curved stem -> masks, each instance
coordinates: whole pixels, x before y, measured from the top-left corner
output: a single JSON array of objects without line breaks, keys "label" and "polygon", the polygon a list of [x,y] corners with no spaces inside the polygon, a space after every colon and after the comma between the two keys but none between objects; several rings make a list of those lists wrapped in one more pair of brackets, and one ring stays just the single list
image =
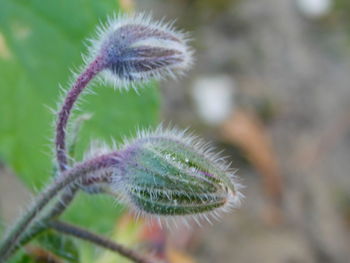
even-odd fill
[{"label": "curved stem", "polygon": [[[59,170],[62,172],[66,170],[68,165],[68,160],[66,148],[66,130],[68,121],[73,107],[79,96],[87,85],[103,68],[103,64],[101,58],[97,57],[87,68],[84,72],[79,75],[76,81],[69,92],[68,92],[61,109],[58,114],[58,118],[56,128],[55,146],[56,148],[56,157],[58,164]],[[76,186],[74,189],[67,189],[62,195],[61,200],[58,201],[52,210],[47,217],[52,217],[59,216],[72,201],[77,193],[78,189]]]},{"label": "curved stem", "polygon": [[64,171],[67,167],[68,161],[67,163],[66,142],[66,130],[69,117],[73,107],[79,96],[84,89],[87,85],[104,67],[103,61],[101,57],[97,57],[93,62],[89,64],[89,65],[84,72],[80,74],[71,89],[67,94],[61,109],[58,114],[56,129],[56,136],[55,140],[56,150],[56,156],[60,171]]},{"label": "curved stem", "polygon": [[102,168],[109,167],[117,164],[118,161],[116,160],[117,152],[109,154],[103,155],[77,165],[73,168],[65,172],[42,192],[42,193],[31,206],[15,225],[11,231],[7,235],[4,240],[0,245],[0,263],[4,262],[12,253],[13,249],[17,244],[22,234],[26,232],[28,228],[35,218],[58,193],[63,189],[75,182],[86,174],[98,170]]},{"label": "curved stem", "polygon": [[106,249],[116,252],[132,260],[137,263],[151,263],[154,261],[151,261],[145,257],[132,250],[121,245],[111,240],[97,234],[91,232],[82,228],[64,222],[58,221],[52,221],[48,223],[48,226],[59,232],[76,237],[83,240],[88,241]]}]

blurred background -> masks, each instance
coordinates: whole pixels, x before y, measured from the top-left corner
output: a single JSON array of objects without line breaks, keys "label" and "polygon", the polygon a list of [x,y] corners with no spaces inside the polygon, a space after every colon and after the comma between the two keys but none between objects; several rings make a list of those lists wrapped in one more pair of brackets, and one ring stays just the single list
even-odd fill
[{"label": "blurred background", "polygon": [[[245,199],[241,208],[225,216],[218,222],[189,230],[181,227],[172,231],[163,230],[154,225],[148,226],[141,221],[135,222],[123,209],[113,204],[114,212],[94,218],[93,212],[103,204],[108,208],[110,200],[82,196],[79,213],[68,211],[67,220],[95,228],[123,243],[141,248],[172,263],[203,262],[261,263],[350,262],[350,49],[350,2],[346,0],[145,0],[95,1],[74,1],[59,14],[60,5],[44,8],[37,0],[25,5],[20,1],[0,0],[0,67],[2,71],[0,107],[0,153],[3,161],[0,176],[0,211],[5,226],[15,217],[31,195],[24,184],[33,189],[40,188],[48,177],[47,173],[50,169],[50,123],[54,120],[43,105],[54,107],[58,94],[58,82],[66,86],[70,67],[80,66],[81,60],[78,53],[85,49],[78,43],[92,32],[96,22],[111,13],[110,6],[125,12],[143,11],[150,12],[158,19],[176,20],[176,27],[191,32],[196,61],[194,67],[187,76],[177,81],[165,81],[154,85],[141,94],[119,95],[107,88],[104,94],[90,97],[86,110],[95,114],[84,126],[82,148],[91,137],[108,137],[112,133],[119,137],[132,131],[136,125],[142,126],[155,125],[160,121],[184,128],[190,127],[197,134],[213,142],[218,149],[222,149],[244,185]],[[86,248],[80,257],[82,262],[125,262],[103,251]],[[28,108],[33,112],[43,112],[46,122],[40,122],[43,137],[30,128],[23,128],[23,119],[27,119]],[[31,28],[27,21],[35,21],[42,28],[41,37],[52,44],[42,46],[44,42],[19,42],[30,35]],[[28,85],[32,85],[31,95],[37,85],[44,87],[38,94],[43,97],[34,108],[24,91]],[[112,112],[95,108],[104,104],[106,98],[119,109]],[[54,45],[62,44],[56,58],[63,62],[47,63],[46,58],[56,51]],[[26,146],[29,134],[35,134],[37,145]],[[79,23],[64,20],[78,10]],[[48,81],[40,73],[44,64],[51,73]],[[28,162],[27,157],[33,149],[42,155]],[[113,117],[122,125],[105,129]],[[56,43],[50,39],[50,33],[66,40]],[[41,49],[39,53],[25,53],[32,47]],[[32,176],[37,172],[46,173],[45,177]],[[45,95],[45,86],[55,90]],[[41,158],[49,159],[43,168]],[[26,249],[26,253],[34,253],[35,249]],[[87,201],[92,205],[86,209]],[[62,52],[66,49],[73,54]]]}]

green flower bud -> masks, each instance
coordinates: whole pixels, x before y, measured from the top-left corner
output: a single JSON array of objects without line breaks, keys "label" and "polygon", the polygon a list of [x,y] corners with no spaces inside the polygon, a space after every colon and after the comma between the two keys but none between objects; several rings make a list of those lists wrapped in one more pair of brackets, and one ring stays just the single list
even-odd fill
[{"label": "green flower bud", "polygon": [[120,162],[118,170],[114,174],[116,188],[124,194],[132,205],[139,212],[153,215],[166,216],[180,216],[201,214],[205,215],[211,212],[214,216],[219,211],[225,211],[232,207],[237,207],[243,194],[239,192],[240,186],[235,180],[234,174],[222,160],[211,153],[210,149],[194,139],[176,131],[163,131],[159,128],[155,133],[151,134],[144,133],[137,139],[120,152]]}]

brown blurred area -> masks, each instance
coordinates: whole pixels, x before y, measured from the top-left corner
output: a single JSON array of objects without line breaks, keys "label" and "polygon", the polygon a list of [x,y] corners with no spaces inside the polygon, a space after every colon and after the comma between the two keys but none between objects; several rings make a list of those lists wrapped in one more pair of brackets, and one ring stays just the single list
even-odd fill
[{"label": "brown blurred area", "polygon": [[[150,11],[158,18],[176,19],[178,27],[191,31],[195,51],[196,63],[188,76],[176,82],[163,82],[162,87],[163,120],[182,127],[190,127],[198,134],[214,142],[217,147],[224,149],[243,184],[245,197],[241,208],[224,217],[221,222],[195,230],[195,235],[184,246],[189,247],[197,262],[261,262],[265,263],[282,262],[349,262],[350,254],[350,64],[349,4],[344,0],[175,0],[139,0],[135,2],[136,10]],[[179,239],[185,234],[180,231],[174,239]]]}]

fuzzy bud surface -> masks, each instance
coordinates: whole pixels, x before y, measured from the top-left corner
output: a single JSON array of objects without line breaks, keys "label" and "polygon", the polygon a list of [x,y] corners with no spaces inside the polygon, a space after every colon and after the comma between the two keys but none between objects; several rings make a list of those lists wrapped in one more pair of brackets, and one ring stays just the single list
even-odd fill
[{"label": "fuzzy bud surface", "polygon": [[232,171],[206,147],[199,142],[183,133],[158,129],[158,131],[152,134],[145,133],[120,152],[120,168],[115,173],[115,187],[126,196],[129,203],[135,208],[137,212],[162,216],[176,216],[202,214],[209,214],[213,212],[226,211],[230,208],[238,206],[242,195],[239,191],[240,185],[235,181],[235,177]]},{"label": "fuzzy bud surface", "polygon": [[152,21],[151,16],[142,15],[120,15],[109,19],[106,25],[99,28],[97,40],[91,40],[90,54],[94,57],[100,57],[104,64],[105,69],[103,73],[104,79],[120,87],[124,87],[139,82],[147,81],[152,78],[159,79],[168,76],[174,77],[188,69],[192,62],[192,52],[188,46],[186,35],[173,29],[172,25]]}]

